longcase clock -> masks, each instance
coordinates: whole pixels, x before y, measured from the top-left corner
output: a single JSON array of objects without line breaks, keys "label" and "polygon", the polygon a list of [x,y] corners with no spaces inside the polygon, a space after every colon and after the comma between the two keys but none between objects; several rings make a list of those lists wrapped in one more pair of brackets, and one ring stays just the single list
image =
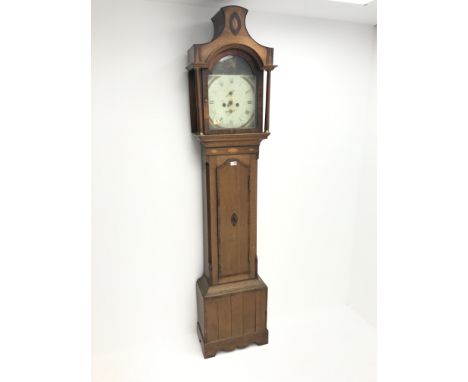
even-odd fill
[{"label": "longcase clock", "polygon": [[259,44],[249,34],[245,26],[246,9],[238,6],[228,6],[220,9],[212,19],[214,26],[214,36],[210,42],[203,44],[194,44],[188,51],[188,69],[191,118],[191,130],[202,146],[204,217],[204,273],[196,282],[198,318],[197,329],[204,357],[212,357],[219,351],[244,347],[252,343],[262,345],[268,343],[267,316],[267,286],[258,275],[257,268],[256,212],[257,202],[257,164],[260,142],[269,136],[270,73],[275,67],[273,63],[273,49]]}]

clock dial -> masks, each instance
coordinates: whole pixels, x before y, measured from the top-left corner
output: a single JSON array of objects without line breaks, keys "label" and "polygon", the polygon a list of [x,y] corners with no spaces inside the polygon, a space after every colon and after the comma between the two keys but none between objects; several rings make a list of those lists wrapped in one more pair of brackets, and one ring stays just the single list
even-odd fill
[{"label": "clock dial", "polygon": [[251,75],[209,75],[208,93],[209,109],[210,127],[215,128],[229,128],[233,129],[242,128],[255,128],[255,99],[256,95],[255,88],[255,76]]}]

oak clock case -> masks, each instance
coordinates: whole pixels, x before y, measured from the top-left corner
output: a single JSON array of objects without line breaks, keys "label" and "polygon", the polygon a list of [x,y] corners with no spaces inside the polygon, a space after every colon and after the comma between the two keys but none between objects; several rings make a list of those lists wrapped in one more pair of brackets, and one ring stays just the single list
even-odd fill
[{"label": "oak clock case", "polygon": [[260,143],[269,136],[270,73],[275,67],[273,63],[273,49],[259,44],[249,34],[245,26],[246,9],[238,6],[228,6],[220,9],[212,19],[214,26],[214,36],[210,42],[203,44],[195,44],[188,50],[188,67],[191,125],[192,134],[200,141],[202,149],[203,203],[204,218],[203,223],[204,241],[203,274],[196,282],[197,316],[197,332],[205,359],[214,356],[217,352],[241,348],[254,343],[260,345],[268,343],[267,317],[267,286],[258,275],[257,242],[257,164]]}]

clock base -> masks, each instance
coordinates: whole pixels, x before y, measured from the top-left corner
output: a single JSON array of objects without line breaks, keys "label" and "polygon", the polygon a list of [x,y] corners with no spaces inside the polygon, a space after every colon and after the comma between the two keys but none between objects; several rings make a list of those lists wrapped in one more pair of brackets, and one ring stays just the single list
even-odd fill
[{"label": "clock base", "polygon": [[227,339],[205,343],[200,328],[199,324],[197,324],[197,332],[201,345],[204,358],[210,358],[215,356],[218,351],[231,351],[237,348],[241,349],[251,344],[264,345],[268,343],[268,329],[260,333],[253,333],[242,336],[229,338]]},{"label": "clock base", "polygon": [[209,286],[207,278],[203,276],[197,282],[197,297],[198,319],[197,330],[204,357],[207,358],[215,356],[218,351],[228,351],[245,347],[250,344],[264,345],[268,343],[268,331],[266,327],[267,295],[267,285],[259,278]]}]

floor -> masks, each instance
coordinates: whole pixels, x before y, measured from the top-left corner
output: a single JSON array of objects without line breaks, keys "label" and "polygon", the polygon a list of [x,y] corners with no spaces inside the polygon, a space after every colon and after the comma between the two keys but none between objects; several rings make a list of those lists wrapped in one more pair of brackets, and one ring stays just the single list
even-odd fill
[{"label": "floor", "polygon": [[244,349],[231,352],[220,352],[213,358],[203,360],[195,332],[187,338],[182,337],[170,343],[166,341],[128,346],[101,354],[93,354],[93,382],[203,381],[229,382],[234,381],[274,381],[355,382],[376,382],[376,329],[346,305],[314,309],[299,317],[280,317],[273,322],[269,319],[268,327],[270,332],[269,344],[262,346],[252,345]]}]

